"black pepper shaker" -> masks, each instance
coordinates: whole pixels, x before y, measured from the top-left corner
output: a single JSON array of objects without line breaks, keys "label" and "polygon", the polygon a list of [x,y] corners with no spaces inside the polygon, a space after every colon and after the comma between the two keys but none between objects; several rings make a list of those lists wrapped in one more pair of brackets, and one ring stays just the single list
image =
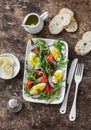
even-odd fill
[{"label": "black pepper shaker", "polygon": [[22,107],[22,103],[17,99],[10,99],[8,102],[7,106],[10,111],[14,113],[16,113],[20,111],[21,111]]}]

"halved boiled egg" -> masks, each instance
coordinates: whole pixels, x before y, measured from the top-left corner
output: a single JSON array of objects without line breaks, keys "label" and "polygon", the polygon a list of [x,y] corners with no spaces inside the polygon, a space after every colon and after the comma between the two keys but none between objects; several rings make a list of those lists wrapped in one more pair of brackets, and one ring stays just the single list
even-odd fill
[{"label": "halved boiled egg", "polygon": [[54,74],[52,78],[52,81],[55,83],[57,83],[62,79],[63,75],[63,71],[61,70],[57,70]]},{"label": "halved boiled egg", "polygon": [[59,50],[56,48],[54,47],[56,46],[52,46],[49,48],[51,53],[55,59],[56,61],[60,61],[61,57]]},{"label": "halved boiled egg", "polygon": [[40,83],[36,85],[31,88],[30,93],[31,94],[33,95],[38,94],[39,91],[43,91],[46,85],[46,83]]},{"label": "halved boiled egg", "polygon": [[31,52],[29,58],[29,62],[33,67],[38,68],[40,64],[39,58],[37,57],[35,53]]}]

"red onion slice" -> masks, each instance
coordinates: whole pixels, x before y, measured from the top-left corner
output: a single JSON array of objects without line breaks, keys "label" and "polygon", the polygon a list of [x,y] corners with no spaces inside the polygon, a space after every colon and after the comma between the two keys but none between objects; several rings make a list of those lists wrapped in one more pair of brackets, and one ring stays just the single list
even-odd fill
[{"label": "red onion slice", "polygon": [[31,50],[36,49],[34,48],[38,47],[38,44],[34,44],[36,45],[31,46]]},{"label": "red onion slice", "polygon": [[32,98],[36,99],[40,97],[42,95],[38,94],[35,94],[37,95],[33,95]]},{"label": "red onion slice", "polygon": [[39,82],[40,82],[41,77],[36,80]]},{"label": "red onion slice", "polygon": [[53,65],[56,65],[56,62],[55,61],[51,61],[49,62]]},{"label": "red onion slice", "polygon": [[41,67],[38,68],[41,69],[42,71],[45,70]]},{"label": "red onion slice", "polygon": [[32,66],[31,66],[27,64],[26,65],[26,69],[28,69],[31,73],[32,69]]},{"label": "red onion slice", "polygon": [[46,101],[46,105],[50,104],[50,99],[47,99]]},{"label": "red onion slice", "polygon": [[50,86],[52,86],[54,88],[55,87],[53,83],[51,78],[49,76],[48,79]]}]

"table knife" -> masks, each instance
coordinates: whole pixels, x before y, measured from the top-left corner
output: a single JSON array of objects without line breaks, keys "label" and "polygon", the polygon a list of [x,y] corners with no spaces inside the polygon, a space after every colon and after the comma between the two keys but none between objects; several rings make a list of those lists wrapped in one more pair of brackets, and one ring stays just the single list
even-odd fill
[{"label": "table knife", "polygon": [[60,113],[63,114],[65,114],[66,113],[67,105],[68,98],[69,92],[73,78],[75,70],[78,60],[76,57],[72,62],[69,70],[68,77],[67,81],[68,87],[64,100],[60,109]]}]

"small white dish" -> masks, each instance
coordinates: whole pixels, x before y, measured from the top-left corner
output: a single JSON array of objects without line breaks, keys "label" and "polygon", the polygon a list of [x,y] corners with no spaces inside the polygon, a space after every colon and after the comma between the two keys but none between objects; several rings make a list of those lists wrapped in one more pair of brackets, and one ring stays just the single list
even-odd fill
[{"label": "small white dish", "polygon": [[15,55],[8,53],[3,53],[5,54],[1,54],[0,57],[10,57],[14,62],[14,73],[12,77],[9,77],[2,73],[2,70],[0,66],[0,78],[5,79],[11,79],[15,77],[18,73],[20,69],[20,63],[18,59]]}]

